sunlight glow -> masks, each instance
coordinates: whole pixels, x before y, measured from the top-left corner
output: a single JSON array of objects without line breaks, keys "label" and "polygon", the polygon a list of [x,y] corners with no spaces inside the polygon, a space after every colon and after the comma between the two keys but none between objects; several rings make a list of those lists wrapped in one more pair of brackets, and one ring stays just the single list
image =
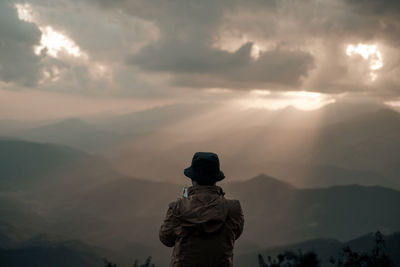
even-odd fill
[{"label": "sunlight glow", "polygon": [[257,90],[253,90],[250,92],[254,95],[258,95],[263,96],[271,95],[271,91],[266,90],[262,90],[256,89]]},{"label": "sunlight glow", "polygon": [[28,4],[16,4],[15,7],[16,7],[19,19],[25,21],[29,22],[33,22],[33,12],[31,6]]},{"label": "sunlight glow", "polygon": [[400,107],[400,100],[395,100],[393,101],[388,101],[384,102],[384,104],[389,106],[393,108],[399,109]]},{"label": "sunlight glow", "polygon": [[250,108],[262,108],[266,109],[277,110],[292,106],[299,109],[304,110],[313,110],[318,109],[327,104],[335,102],[333,98],[326,95],[314,92],[298,91],[292,91],[280,93],[273,93],[269,91],[265,91],[263,94],[261,90],[253,90],[250,94],[248,98],[242,99],[238,101],[238,104]]},{"label": "sunlight glow", "polygon": [[35,48],[35,53],[39,55],[43,49],[47,49],[47,51],[52,57],[57,57],[60,51],[64,51],[71,55],[75,57],[81,57],[83,54],[78,46],[74,42],[64,35],[56,31],[50,26],[40,27],[42,32],[41,41],[41,45]]},{"label": "sunlight glow", "polygon": [[40,42],[39,46],[34,47],[34,50],[37,55],[40,55],[43,50],[46,49],[48,54],[53,57],[58,57],[59,52],[65,52],[69,55],[76,57],[82,57],[86,58],[88,56],[82,52],[79,46],[75,44],[72,40],[65,35],[55,30],[50,26],[43,26],[39,25],[35,19],[33,11],[31,5],[27,4],[16,4],[15,6],[17,10],[19,19],[25,21],[37,24],[39,28],[42,33]]},{"label": "sunlight glow", "polygon": [[383,67],[383,60],[381,52],[378,47],[377,45],[373,45],[361,44],[361,43],[357,45],[348,45],[346,51],[347,56],[359,55],[365,60],[369,60],[369,67],[371,71],[370,73],[371,81],[372,81],[376,80],[377,76],[378,75],[372,71],[377,70]]},{"label": "sunlight glow", "polygon": [[89,71],[91,75],[94,79],[104,79],[102,80],[107,81],[111,82],[113,77],[112,69],[108,66],[104,64],[97,62],[93,62],[90,67],[89,70]]},{"label": "sunlight glow", "polygon": [[208,88],[203,90],[206,92],[211,94],[224,94],[231,93],[232,91],[231,89],[223,88]]},{"label": "sunlight glow", "polygon": [[251,52],[250,54],[253,59],[258,59],[260,57],[260,53],[262,52],[259,46],[255,44],[253,44],[252,47]]},{"label": "sunlight glow", "polygon": [[49,70],[44,70],[43,72],[43,76],[39,83],[42,83],[48,80],[52,81],[53,82],[57,82],[55,81],[59,80],[61,72],[60,72],[59,68],[55,67],[53,67]]},{"label": "sunlight glow", "polygon": [[358,54],[362,56],[365,60],[370,59],[370,69],[375,70],[380,69],[383,65],[383,61],[381,53],[377,47],[376,45],[371,45],[359,44],[356,46],[352,45],[348,45],[346,51],[347,56],[351,56],[355,54]]}]

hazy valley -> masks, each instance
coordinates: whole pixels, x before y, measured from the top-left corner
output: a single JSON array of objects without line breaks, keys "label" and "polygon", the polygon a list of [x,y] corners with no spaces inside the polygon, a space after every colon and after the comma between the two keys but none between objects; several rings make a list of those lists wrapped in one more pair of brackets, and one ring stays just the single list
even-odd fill
[{"label": "hazy valley", "polygon": [[[399,164],[400,158],[400,113],[377,106],[370,106],[345,119],[340,119],[345,108],[334,103],[318,113],[314,111],[305,112],[290,108],[281,111],[247,110],[230,114],[223,110],[200,105],[193,108],[186,106],[171,106],[142,112],[113,118],[79,119],[57,121],[24,128],[22,121],[9,126],[0,141],[0,237],[1,257],[11,261],[28,250],[32,258],[51,253],[56,257],[68,257],[77,266],[93,266],[101,264],[101,257],[111,258],[122,266],[132,263],[135,258],[142,259],[152,255],[156,266],[165,266],[170,253],[158,240],[158,230],[166,211],[167,204],[181,195],[182,187],[190,184],[181,171],[188,165],[192,151],[215,151],[219,153],[227,179],[221,185],[229,198],[240,199],[246,218],[245,231],[237,246],[235,259],[240,267],[255,261],[257,253],[275,253],[273,247],[297,243],[306,248],[302,241],[324,238],[316,250],[329,246],[321,254],[335,253],[343,243],[379,229],[390,237],[395,247],[400,241],[396,232],[400,231],[400,214],[398,204],[400,200]],[[221,120],[212,125],[204,123],[216,113]],[[198,110],[211,110],[200,115]]]}]

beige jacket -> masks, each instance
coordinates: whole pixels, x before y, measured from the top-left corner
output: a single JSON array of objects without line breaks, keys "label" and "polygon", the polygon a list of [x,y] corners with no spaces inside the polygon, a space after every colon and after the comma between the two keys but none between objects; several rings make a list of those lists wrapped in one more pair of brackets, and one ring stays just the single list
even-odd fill
[{"label": "beige jacket", "polygon": [[233,266],[233,255],[234,241],[239,238],[243,230],[244,223],[244,219],[239,200],[229,200],[224,197],[224,193],[221,187],[217,186],[193,186],[188,188],[188,197],[179,199],[177,201],[170,203],[164,222],[160,228],[159,237],[162,243],[169,247],[174,247],[170,264],[170,267],[184,267],[188,266],[193,267]]}]

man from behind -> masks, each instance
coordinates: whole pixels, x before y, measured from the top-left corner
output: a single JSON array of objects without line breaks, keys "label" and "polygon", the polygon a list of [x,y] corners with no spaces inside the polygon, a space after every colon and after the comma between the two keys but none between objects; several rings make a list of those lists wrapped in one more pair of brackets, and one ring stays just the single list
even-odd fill
[{"label": "man from behind", "polygon": [[169,204],[169,207],[164,221],[160,229],[159,236],[161,242],[168,247],[173,247],[172,257],[170,263],[170,267],[184,267],[188,266],[193,267],[229,267],[233,266],[233,253],[234,243],[242,233],[244,224],[244,218],[239,200],[229,200],[224,197],[224,190],[215,184],[225,178],[224,173],[220,170],[220,166],[218,157],[215,153],[207,152],[196,152],[193,157],[191,166],[185,169],[184,174],[192,180],[193,185],[184,191],[183,197]]}]

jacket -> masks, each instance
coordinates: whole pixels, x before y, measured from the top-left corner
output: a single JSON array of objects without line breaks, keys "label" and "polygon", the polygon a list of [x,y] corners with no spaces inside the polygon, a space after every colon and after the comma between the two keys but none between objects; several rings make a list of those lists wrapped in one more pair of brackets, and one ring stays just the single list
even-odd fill
[{"label": "jacket", "polygon": [[188,266],[193,267],[233,267],[233,250],[235,240],[239,238],[243,230],[244,222],[244,217],[239,200],[229,200],[224,197],[224,193],[221,187],[215,186],[193,186],[188,188],[188,196],[181,198],[169,204],[169,207],[164,221],[160,229],[159,234],[160,241],[165,245],[169,247],[174,247],[169,267],[184,267]]}]

